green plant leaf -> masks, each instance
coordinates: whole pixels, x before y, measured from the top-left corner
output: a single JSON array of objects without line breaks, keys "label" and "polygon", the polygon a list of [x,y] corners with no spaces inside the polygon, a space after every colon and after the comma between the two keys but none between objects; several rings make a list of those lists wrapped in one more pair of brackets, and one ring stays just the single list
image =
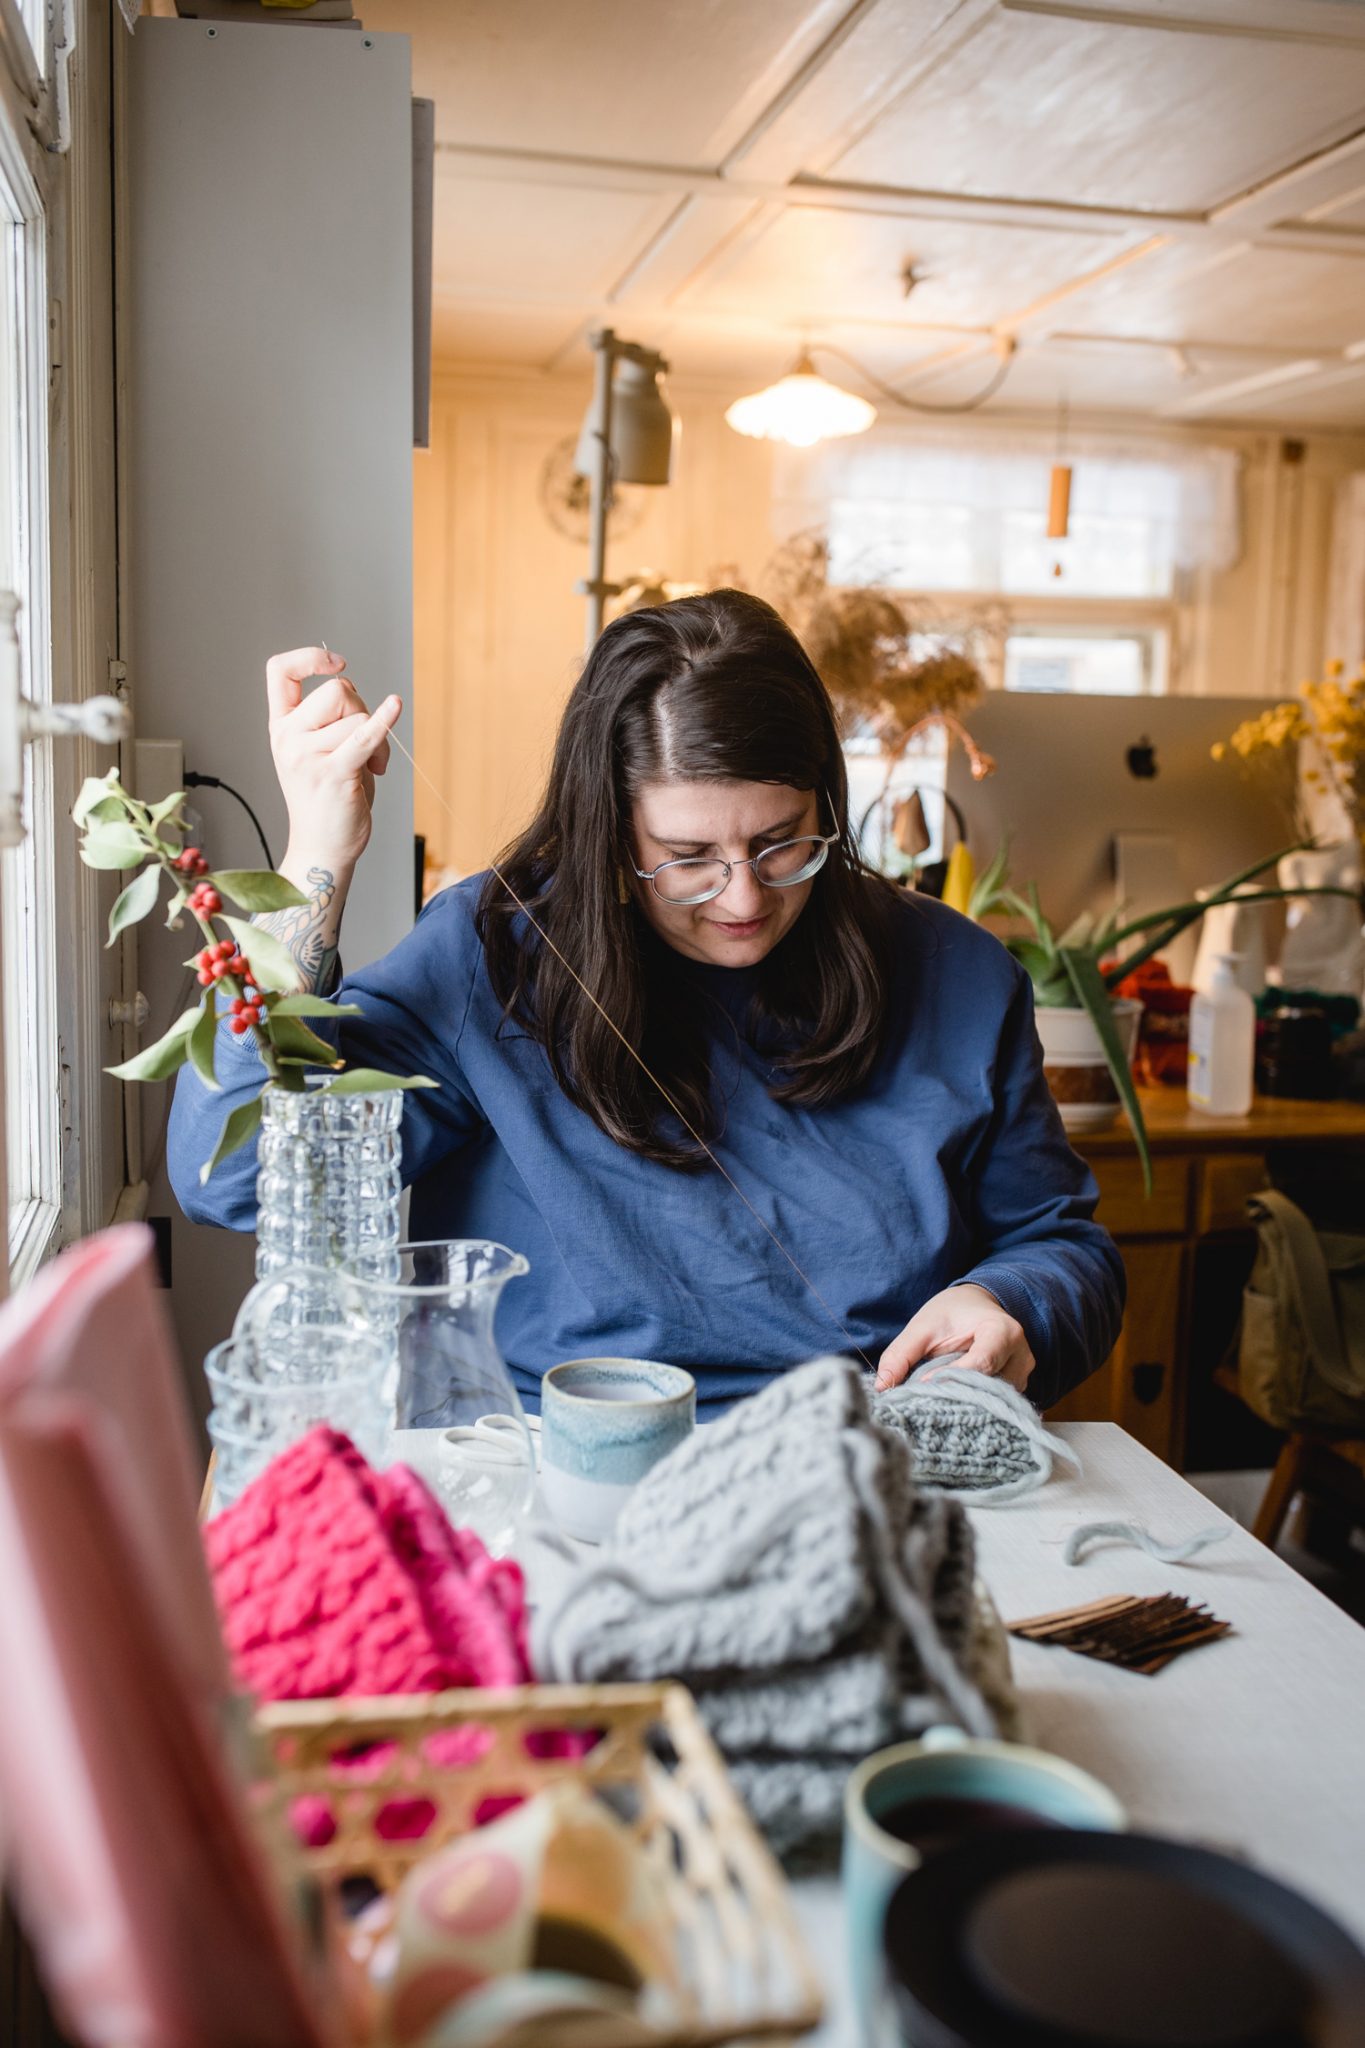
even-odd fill
[{"label": "green plant leaf", "polygon": [[346,1069],[326,1086],[323,1092],[335,1094],[353,1094],[391,1091],[395,1089],[434,1088],[440,1086],[436,1081],[423,1077],[402,1077],[365,1068]]},{"label": "green plant leaf", "polygon": [[273,992],[293,993],[302,991],[304,978],[301,968],[281,941],[262,927],[245,920],[227,916],[224,920],[250,965],[252,981],[257,988]]},{"label": "green plant leaf", "polygon": [[[1178,913],[1164,913],[1165,920],[1145,943],[1106,971],[1104,978],[1108,987],[1112,988],[1161,950],[1190,925],[1196,922],[1210,909],[1230,899],[1214,895],[1205,902],[1182,906]],[[1263,890],[1247,890],[1234,898],[1239,905],[1284,900],[1293,895],[1325,895],[1344,896],[1353,902],[1357,900],[1357,891],[1329,885],[1290,889],[1277,885]],[[1157,921],[1149,917],[1127,928],[1130,933]]]},{"label": "green plant leaf", "polygon": [[165,923],[167,929],[174,929],[186,903],[190,891],[181,884],[176,890],[168,907]]},{"label": "green plant leaf", "polygon": [[177,1071],[187,1058],[189,1036],[199,1019],[202,1005],[197,1005],[182,1014],[164,1035],[152,1045],[143,1049],[127,1061],[105,1070],[114,1077],[125,1080],[148,1081],[164,1080]]},{"label": "green plant leaf", "polygon": [[121,932],[129,926],[140,921],[151,913],[157,905],[161,882],[161,868],[154,863],[149,865],[125,887],[116,900],[109,914],[109,935],[105,949],[112,947]]},{"label": "green plant leaf", "polygon": [[[84,827],[89,819],[98,811],[101,816],[109,818],[122,817],[125,813],[122,799],[123,793],[118,783],[117,770],[110,770],[107,775],[100,777],[87,777],[83,782],[72,809],[71,815],[77,827]],[[106,811],[101,808],[110,802],[116,806],[113,810]]]},{"label": "green plant leaf", "polygon": [[223,1122],[213,1154],[200,1169],[199,1178],[201,1185],[206,1183],[215,1168],[224,1159],[248,1142],[255,1134],[261,1121],[262,1109],[261,1095],[257,1095],[233,1109]]},{"label": "green plant leaf", "polygon": [[271,1017],[352,1016],[363,1014],[361,1006],[353,1004],[340,1004],[321,996],[306,992],[282,997],[271,1007]]},{"label": "green plant leaf", "polygon": [[1106,1063],[1129,1121],[1141,1164],[1145,1193],[1150,1196],[1152,1189],[1151,1159],[1144,1119],[1126,1056],[1115,1024],[1109,990],[1090,952],[1065,949],[1059,953],[1075,993],[1077,1002],[1094,1024],[1106,1057]]},{"label": "green plant leaf", "polygon": [[1002,892],[1007,884],[1010,844],[1008,834],[1002,841],[993,859],[975,882],[969,899],[968,914],[975,922],[1001,908]]},{"label": "green plant leaf", "polygon": [[181,789],[162,799],[149,810],[149,824],[154,831],[174,815],[185,802],[186,792]]},{"label": "green plant leaf", "polygon": [[214,1066],[214,1053],[218,1022],[212,989],[206,990],[199,1015],[189,1034],[188,1051],[190,1062],[207,1087],[216,1092],[219,1088]]},{"label": "green plant leaf", "polygon": [[343,1063],[335,1048],[322,1039],[297,1017],[280,1015],[277,1007],[270,1012],[270,1037],[280,1056],[333,1068],[339,1067]]},{"label": "green plant leaf", "polygon": [[270,912],[306,904],[308,898],[291,882],[270,870],[226,870],[212,872],[205,879],[221,893],[242,908],[253,913]]},{"label": "green plant leaf", "polygon": [[1037,992],[1039,986],[1058,979],[1059,975],[1055,955],[1032,939],[1016,936],[1006,941],[1008,951],[1018,960],[1028,974]]},{"label": "green plant leaf", "polygon": [[80,847],[80,857],[86,865],[96,869],[125,870],[141,864],[148,851],[141,837],[131,825],[124,823],[101,823],[86,832]]}]

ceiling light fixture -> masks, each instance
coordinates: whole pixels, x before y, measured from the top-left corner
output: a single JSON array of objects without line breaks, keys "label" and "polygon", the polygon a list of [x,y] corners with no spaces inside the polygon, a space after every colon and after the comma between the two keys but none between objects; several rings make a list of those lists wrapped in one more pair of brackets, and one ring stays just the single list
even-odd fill
[{"label": "ceiling light fixture", "polygon": [[873,425],[877,411],[868,401],[826,380],[816,370],[808,352],[803,351],[791,370],[775,384],[736,400],[726,411],[725,420],[735,431],[752,438],[777,440],[796,447],[808,447],[824,440],[861,433]]}]

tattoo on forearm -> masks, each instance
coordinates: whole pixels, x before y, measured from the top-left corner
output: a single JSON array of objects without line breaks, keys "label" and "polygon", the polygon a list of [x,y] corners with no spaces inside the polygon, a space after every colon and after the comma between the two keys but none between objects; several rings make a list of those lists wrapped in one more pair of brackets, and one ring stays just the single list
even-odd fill
[{"label": "tattoo on forearm", "polygon": [[307,870],[307,903],[260,917],[255,920],[283,943],[299,965],[311,990],[323,993],[329,987],[336,968],[339,918],[333,913],[337,892],[334,871],[316,866]]}]

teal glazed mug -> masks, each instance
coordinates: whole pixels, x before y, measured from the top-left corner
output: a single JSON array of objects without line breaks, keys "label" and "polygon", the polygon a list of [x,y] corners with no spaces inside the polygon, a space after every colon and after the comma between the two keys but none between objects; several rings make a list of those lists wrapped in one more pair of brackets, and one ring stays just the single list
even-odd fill
[{"label": "teal glazed mug", "polygon": [[847,1973],[860,2044],[878,2048],[897,2039],[888,2014],[882,1931],[889,1899],[903,1878],[936,1851],[974,1834],[1028,1826],[1124,1832],[1127,1816],[1112,1794],[1098,1781],[1063,1759],[1018,1744],[970,1738],[956,1727],[933,1727],[920,1739],[872,1754],[852,1772],[845,1791],[842,1872],[847,1951]]},{"label": "teal glazed mug", "polygon": [[543,1377],[541,1396],[541,1499],[548,1514],[565,1534],[597,1544],[607,1539],[630,1492],[644,1475],[689,1436],[696,1422],[696,1388],[692,1376],[681,1368],[657,1362],[603,1357],[569,1361],[551,1368]]}]

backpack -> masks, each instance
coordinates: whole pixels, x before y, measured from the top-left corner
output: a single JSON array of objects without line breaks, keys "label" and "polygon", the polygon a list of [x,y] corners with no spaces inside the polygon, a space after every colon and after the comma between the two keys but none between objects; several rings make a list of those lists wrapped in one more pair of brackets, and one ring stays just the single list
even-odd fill
[{"label": "backpack", "polygon": [[1241,1398],[1263,1419],[1279,1430],[1342,1436],[1365,1436],[1365,1234],[1316,1230],[1303,1211],[1278,1190],[1266,1190],[1246,1203],[1260,1240],[1245,1294],[1238,1346],[1238,1375]]}]

